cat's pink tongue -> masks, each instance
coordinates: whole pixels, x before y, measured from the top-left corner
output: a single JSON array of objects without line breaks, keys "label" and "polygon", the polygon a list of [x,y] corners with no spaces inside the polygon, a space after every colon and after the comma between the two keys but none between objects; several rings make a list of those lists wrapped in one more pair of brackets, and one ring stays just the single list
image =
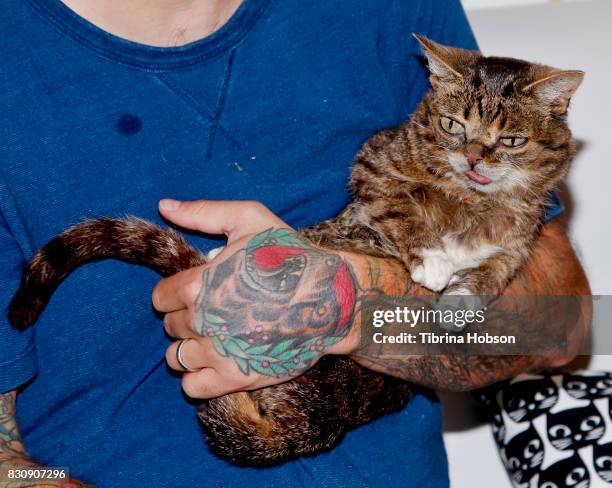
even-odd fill
[{"label": "cat's pink tongue", "polygon": [[487,177],[480,174],[473,170],[467,170],[465,173],[466,176],[474,181],[483,185],[487,185],[487,184],[491,183],[492,180]]}]

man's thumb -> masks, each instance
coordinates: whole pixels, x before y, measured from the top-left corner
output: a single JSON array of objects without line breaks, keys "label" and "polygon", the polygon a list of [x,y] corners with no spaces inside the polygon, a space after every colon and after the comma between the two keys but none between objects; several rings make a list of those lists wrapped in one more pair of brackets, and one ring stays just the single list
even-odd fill
[{"label": "man's thumb", "polygon": [[216,218],[219,213],[218,205],[213,202],[200,200],[196,201],[179,201],[172,199],[162,199],[159,203],[159,210],[162,216],[173,223],[184,228],[211,234],[224,234],[227,230],[225,225],[221,225],[224,219]]},{"label": "man's thumb", "polygon": [[161,215],[173,223],[184,228],[217,235],[224,234],[234,239],[272,227],[286,227],[284,223],[270,212],[266,207],[257,202],[243,201],[212,201],[208,200],[188,201],[178,201],[170,199],[164,199],[159,202],[159,210]]}]

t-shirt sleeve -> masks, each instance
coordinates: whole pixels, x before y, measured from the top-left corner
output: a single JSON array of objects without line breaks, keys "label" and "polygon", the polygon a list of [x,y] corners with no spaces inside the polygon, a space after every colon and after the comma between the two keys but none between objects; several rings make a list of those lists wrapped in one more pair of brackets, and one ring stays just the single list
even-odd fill
[{"label": "t-shirt sleeve", "polygon": [[12,297],[17,290],[21,277],[21,273],[24,263],[24,258],[21,250],[9,230],[4,218],[0,214],[0,351],[0,393],[13,390],[31,379],[36,373],[37,368],[34,344],[34,336],[32,328],[22,331],[17,330],[8,322],[8,306]]},{"label": "t-shirt sleeve", "polygon": [[545,211],[544,221],[549,221],[553,219],[561,214],[565,211],[565,206],[563,202],[559,196],[556,192],[549,193],[545,207]]}]

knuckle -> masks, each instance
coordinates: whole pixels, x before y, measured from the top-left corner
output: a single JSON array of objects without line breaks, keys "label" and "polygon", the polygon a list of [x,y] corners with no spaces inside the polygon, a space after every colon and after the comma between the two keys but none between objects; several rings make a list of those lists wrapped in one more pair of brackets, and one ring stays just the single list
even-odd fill
[{"label": "knuckle", "polygon": [[171,315],[170,314],[166,314],[163,319],[163,326],[165,330],[165,331],[171,335],[172,329],[171,319]]},{"label": "knuckle", "polygon": [[201,283],[198,279],[198,281],[191,281],[185,285],[185,294],[190,303],[194,303],[201,290]]},{"label": "knuckle", "polygon": [[195,313],[191,313],[191,311],[187,320],[186,326],[191,330],[196,331],[196,317]]},{"label": "knuckle", "polygon": [[246,209],[251,216],[258,217],[262,216],[267,215],[268,211],[267,207],[261,203],[257,201],[245,201]]},{"label": "knuckle", "polygon": [[166,349],[165,356],[166,362],[169,364],[173,364],[175,357],[175,350],[173,346],[171,346]]},{"label": "knuckle", "polygon": [[187,374],[183,376],[182,383],[182,389],[189,397],[194,398],[202,398],[207,396],[208,390],[207,385],[199,382],[191,375]]},{"label": "knuckle", "polygon": [[153,290],[151,296],[152,304],[155,309],[159,311],[161,311],[162,303],[161,293],[159,289],[159,286],[156,286]]}]

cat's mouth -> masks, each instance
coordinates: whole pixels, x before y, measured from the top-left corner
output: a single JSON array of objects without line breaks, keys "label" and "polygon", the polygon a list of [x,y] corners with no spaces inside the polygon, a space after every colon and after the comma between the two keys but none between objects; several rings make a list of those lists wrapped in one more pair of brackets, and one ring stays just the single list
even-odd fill
[{"label": "cat's mouth", "polygon": [[483,185],[487,185],[493,181],[489,178],[471,169],[464,172],[465,175],[473,181]]}]

